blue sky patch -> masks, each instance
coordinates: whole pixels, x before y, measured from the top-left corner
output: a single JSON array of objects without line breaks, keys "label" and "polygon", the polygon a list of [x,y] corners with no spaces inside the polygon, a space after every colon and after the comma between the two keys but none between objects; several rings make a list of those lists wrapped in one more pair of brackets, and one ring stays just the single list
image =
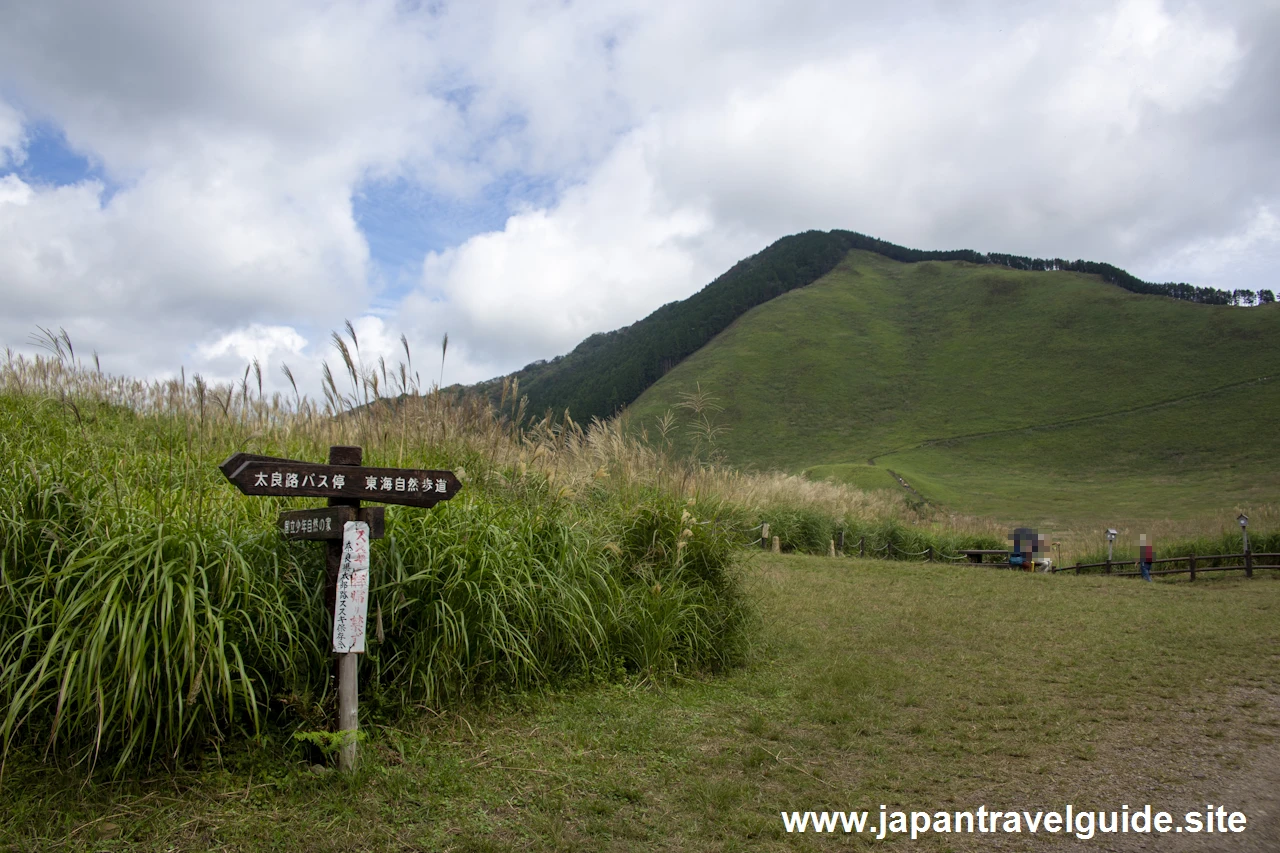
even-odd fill
[{"label": "blue sky patch", "polygon": [[524,207],[549,205],[554,202],[556,186],[553,181],[513,175],[490,185],[481,193],[469,199],[437,194],[407,179],[365,181],[359,186],[353,198],[353,215],[369,245],[371,260],[384,282],[383,299],[397,300],[418,283],[422,261],[427,253],[443,251],[460,245],[476,234],[502,230],[509,216]]},{"label": "blue sky patch", "polygon": [[25,182],[32,185],[59,186],[73,185],[88,180],[99,180],[106,187],[100,203],[105,206],[119,189],[119,185],[109,179],[99,164],[70,147],[61,129],[49,122],[35,122],[26,124],[26,160],[0,174],[15,174]]}]

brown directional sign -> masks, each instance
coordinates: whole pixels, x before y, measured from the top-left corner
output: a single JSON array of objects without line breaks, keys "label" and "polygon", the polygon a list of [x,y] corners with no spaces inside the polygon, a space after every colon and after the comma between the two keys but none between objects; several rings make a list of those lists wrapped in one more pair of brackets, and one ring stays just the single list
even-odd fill
[{"label": "brown directional sign", "polygon": [[385,534],[385,507],[369,507],[358,509],[341,506],[315,509],[288,511],[281,513],[278,519],[279,529],[286,539],[297,540],[339,540],[343,538],[344,523],[348,521],[363,521],[369,524],[369,539],[383,538]]},{"label": "brown directional sign", "polygon": [[247,495],[314,497],[363,500],[422,507],[430,507],[442,501],[451,499],[462,487],[454,472],[447,471],[319,464],[241,453],[236,453],[218,467],[240,491]]}]

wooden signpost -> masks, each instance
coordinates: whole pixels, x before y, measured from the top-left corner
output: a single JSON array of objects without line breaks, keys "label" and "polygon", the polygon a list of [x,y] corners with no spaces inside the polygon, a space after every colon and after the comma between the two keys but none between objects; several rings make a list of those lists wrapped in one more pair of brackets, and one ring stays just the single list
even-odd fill
[{"label": "wooden signpost", "polygon": [[360,508],[361,499],[426,508],[454,497],[462,486],[452,471],[362,467],[362,448],[353,446],[331,446],[328,465],[242,453],[234,454],[218,467],[230,482],[246,495],[328,498],[328,507],[283,512],[278,521],[280,531],[287,539],[318,540],[326,542],[326,573],[325,602],[330,616],[338,681],[339,711],[338,730],[350,733],[339,751],[339,767],[347,773],[355,769],[357,755],[358,703],[357,686],[358,654],[364,653],[370,576],[369,551],[372,540],[384,537],[386,511],[381,507]]},{"label": "wooden signpost", "polygon": [[[456,494],[461,486],[453,472],[387,468],[363,467],[358,462],[332,461],[336,458],[362,458],[362,449],[357,447],[335,447],[330,449],[330,464],[317,464],[279,458],[237,453],[219,466],[224,475],[245,495],[302,496],[349,500],[367,500],[414,506],[429,507]],[[353,452],[336,454],[335,450]]]}]

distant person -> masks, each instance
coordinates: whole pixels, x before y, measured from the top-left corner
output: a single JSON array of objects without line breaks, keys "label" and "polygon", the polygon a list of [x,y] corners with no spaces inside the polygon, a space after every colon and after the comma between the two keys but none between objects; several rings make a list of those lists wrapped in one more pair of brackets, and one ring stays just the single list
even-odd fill
[{"label": "distant person", "polygon": [[1142,577],[1146,581],[1151,583],[1152,580],[1150,572],[1154,556],[1153,544],[1148,540],[1147,534],[1140,534],[1139,551],[1139,565]]},{"label": "distant person", "polygon": [[1038,550],[1037,537],[1042,540],[1043,536],[1038,534],[1033,528],[1019,527],[1012,531],[1007,538],[1013,542],[1008,561],[1011,567],[1023,569],[1027,571],[1034,571],[1034,553]]},{"label": "distant person", "polygon": [[1023,558],[1021,552],[1021,542],[1024,528],[1015,528],[1007,537],[1012,543],[1008,558],[1009,565],[1014,568],[1021,568],[1023,563]]}]

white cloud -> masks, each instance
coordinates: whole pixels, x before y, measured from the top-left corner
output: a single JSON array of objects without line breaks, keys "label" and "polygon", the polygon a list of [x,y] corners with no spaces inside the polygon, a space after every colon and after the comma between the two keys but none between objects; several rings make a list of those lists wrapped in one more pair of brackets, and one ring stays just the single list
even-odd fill
[{"label": "white cloud", "polygon": [[0,322],[0,331],[7,340],[21,337],[34,325],[65,326],[88,347],[129,357],[115,362],[122,369],[171,370],[193,340],[251,322],[289,318],[292,322],[320,323],[331,317],[358,314],[365,305],[367,248],[352,219],[348,199],[338,188],[291,185],[267,163],[256,165],[243,160],[235,170],[156,170],[102,205],[103,186],[93,181],[56,188],[6,184],[5,203],[0,203],[0,286],[13,309]]},{"label": "white cloud", "polygon": [[427,257],[422,290],[401,306],[406,323],[420,317],[463,333],[499,373],[541,354],[563,353],[588,334],[628,324],[669,300],[687,296],[737,260],[788,232],[845,227],[921,248],[970,248],[1123,262],[1143,259],[1142,248],[1196,227],[1205,206],[1231,204],[1256,176],[1251,168],[1233,168],[1187,131],[1234,83],[1243,51],[1228,25],[1208,21],[1192,7],[1173,13],[1158,3],[1138,0],[1079,19],[1075,7],[1002,29],[993,27],[958,40],[952,30],[924,28],[886,43],[864,40],[797,59],[763,79],[747,71],[737,83],[722,79],[723,56],[679,66],[693,91],[704,78],[726,84],[707,96],[680,98],[623,138],[584,181],[567,190],[555,205],[514,215],[500,231],[475,236],[457,249]]},{"label": "white cloud", "polygon": [[25,150],[26,141],[24,132],[22,115],[12,106],[0,100],[0,168],[5,168],[23,163],[26,157]]},{"label": "white cloud", "polygon": [[251,135],[291,154],[303,154],[310,169],[322,165],[350,177],[370,165],[394,165],[410,143],[429,154],[433,127],[443,124],[439,100],[422,89],[421,75],[427,72],[418,29],[405,26],[393,2],[333,3],[320,7],[290,2],[184,4],[144,0],[106,5],[51,1],[34,6],[19,6],[8,11],[0,70],[59,121],[72,144],[93,150],[115,173],[137,175],[164,163],[193,160],[189,145],[213,138]]},{"label": "white cloud", "polygon": [[291,326],[268,326],[260,324],[251,325],[223,335],[212,343],[200,345],[196,350],[202,359],[214,359],[233,354],[243,363],[255,360],[266,362],[277,352],[288,354],[300,354],[307,344],[306,339]]},{"label": "white cloud", "polygon": [[[187,4],[142,0],[105,6],[51,0],[9,8],[0,35],[0,86],[15,107],[0,102],[0,164],[24,156],[24,121],[51,121],[107,178],[58,188],[10,175],[0,179],[0,340],[21,343],[36,325],[68,328],[80,349],[99,349],[109,369],[153,375],[178,367],[230,374],[246,351],[266,352],[274,383],[284,357],[315,392],[327,331],[352,317],[371,357],[396,355],[401,327],[439,377],[437,341],[452,336],[444,382],[482,379],[567,350],[588,334],[631,323],[666,301],[687,296],[739,259],[798,229],[850,228],[920,248],[966,248],[1107,260],[1145,276],[1254,288],[1278,259],[1274,240],[1247,236],[1259,211],[1280,211],[1280,102],[1275,95],[1280,14],[1275,5],[1142,1],[1026,4],[979,0],[872,5],[818,0],[742,3],[729,16],[716,4],[494,2],[419,6],[383,0],[310,4],[288,0]],[[387,305],[350,201],[370,177],[409,180],[422,195],[471,198],[531,183],[554,197],[516,206],[503,228],[425,257],[420,287],[376,328],[372,305]],[[1213,267],[1215,252],[1236,258]]]},{"label": "white cloud", "polygon": [[[1091,230],[1097,237],[1090,248],[1116,250],[1105,236],[1139,205],[1156,215],[1169,215],[1164,200],[1205,192],[1205,183],[1169,180],[1192,157],[1213,167],[1213,151],[1188,151],[1170,113],[1204,102],[1229,83],[1238,52],[1227,32],[1206,27],[1195,15],[1159,19],[1146,29],[1126,20],[1134,16],[1124,6],[1111,16],[1090,20],[1035,20],[1003,33],[978,33],[959,42],[947,33],[923,34],[910,61],[902,60],[900,43],[864,46],[825,61],[801,63],[765,87],[735,89],[712,111],[691,111],[671,118],[661,164],[664,186],[713,198],[716,222],[741,222],[763,232],[784,233],[808,227],[851,227],[916,246],[1066,253],[1077,238],[1070,229]],[[1150,98],[1151,82],[1169,75],[1193,82],[1189,94],[1178,87]],[[1102,39],[1108,47],[1099,53],[1077,49]],[[1142,50],[1128,51],[1120,40],[1127,33]],[[1193,37],[1199,39],[1197,51],[1182,50]]]},{"label": "white cloud", "polygon": [[32,188],[15,174],[10,174],[0,177],[0,206],[7,205],[18,207],[24,206],[29,203],[34,194]]},{"label": "white cloud", "polygon": [[[321,398],[322,367],[327,362],[340,394],[364,399],[364,382],[353,382],[343,357],[330,341],[335,332],[342,336],[357,375],[372,378],[382,392],[399,393],[401,386],[400,364],[408,362],[398,333],[380,318],[365,315],[351,322],[355,335],[353,339],[344,322],[340,328],[323,334],[316,330],[311,338],[296,327],[255,323],[226,332],[193,347],[191,353],[207,381],[240,383],[248,375],[251,384],[257,381],[251,366],[256,360],[262,373],[264,389],[284,391],[292,396],[293,388],[282,369],[288,367],[301,392]],[[431,384],[427,377],[421,377],[420,384],[424,389]],[[403,377],[406,386],[412,386],[412,375]]]},{"label": "white cloud", "polygon": [[1280,218],[1270,206],[1260,205],[1236,227],[1223,233],[1191,240],[1167,256],[1151,258],[1145,265],[1152,280],[1163,281],[1174,279],[1191,281],[1198,285],[1223,289],[1261,289],[1280,290],[1280,282],[1275,273],[1275,261],[1280,255]]},{"label": "white cloud", "polygon": [[663,304],[688,295],[756,246],[759,236],[745,240],[720,232],[705,211],[694,205],[674,206],[655,185],[647,157],[652,141],[640,131],[622,141],[586,184],[569,189],[553,210],[530,210],[510,217],[503,231],[475,236],[457,249],[427,256],[423,273],[424,293],[408,298],[402,309],[406,322],[442,310],[454,336],[483,343],[492,364],[528,361],[567,350],[588,334],[628,324]]}]

